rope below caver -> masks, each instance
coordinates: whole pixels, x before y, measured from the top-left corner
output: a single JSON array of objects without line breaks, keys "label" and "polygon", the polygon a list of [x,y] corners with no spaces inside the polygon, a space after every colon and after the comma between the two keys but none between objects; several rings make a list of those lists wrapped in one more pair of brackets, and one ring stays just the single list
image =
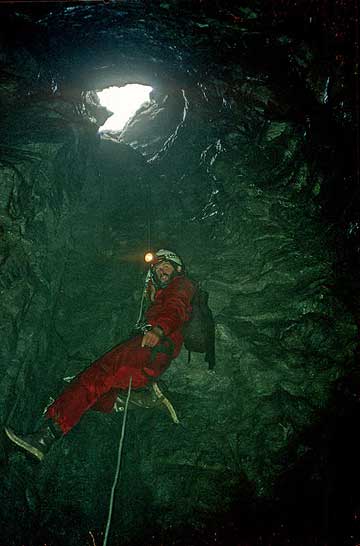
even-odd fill
[{"label": "rope below caver", "polygon": [[112,487],[110,498],[109,509],[107,523],[104,537],[103,546],[106,546],[110,528],[114,501],[115,491],[120,473],[121,465],[121,460],[126,427],[128,406],[130,398],[132,381],[132,377],[130,377],[127,395],[124,411],[122,426],[120,441],[119,440],[118,454],[116,470]]}]

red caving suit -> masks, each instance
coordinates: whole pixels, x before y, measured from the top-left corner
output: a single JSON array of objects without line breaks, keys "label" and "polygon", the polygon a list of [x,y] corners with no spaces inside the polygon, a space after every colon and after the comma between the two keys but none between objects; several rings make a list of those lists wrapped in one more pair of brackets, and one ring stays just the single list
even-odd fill
[{"label": "red caving suit", "polygon": [[138,335],[118,345],[92,364],[75,378],[65,390],[48,409],[46,415],[58,424],[64,433],[68,432],[80,419],[83,414],[90,408],[105,412],[111,412],[119,390],[128,388],[130,377],[132,377],[132,387],[136,389],[146,386],[151,379],[157,377],[166,370],[172,360],[178,356],[183,342],[182,326],[189,318],[191,310],[191,300],[195,290],[194,285],[186,276],[175,276],[166,287],[157,290],[153,302],[145,313],[145,318],[148,324],[161,327],[166,337],[171,339],[174,344],[172,355],[157,351],[155,358],[151,361],[151,347],[141,347],[143,335]]}]

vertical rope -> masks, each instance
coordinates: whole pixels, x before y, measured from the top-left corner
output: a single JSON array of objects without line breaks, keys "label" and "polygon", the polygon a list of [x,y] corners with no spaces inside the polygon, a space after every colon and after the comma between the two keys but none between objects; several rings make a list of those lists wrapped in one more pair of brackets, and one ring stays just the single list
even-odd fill
[{"label": "vertical rope", "polygon": [[146,205],[147,223],[147,241],[148,245],[146,249],[151,250],[151,216],[152,212],[151,193],[151,185],[147,179],[147,201]]},{"label": "vertical rope", "polygon": [[151,278],[150,270],[149,270],[146,276],[144,289],[143,290],[140,306],[138,318],[135,325],[136,328],[140,326],[142,322],[143,316],[143,310],[145,297],[147,292],[147,288],[150,280]]},{"label": "vertical rope", "polygon": [[128,406],[131,392],[132,377],[130,377],[129,385],[128,390],[123,419],[121,435],[119,443],[118,452],[117,463],[116,470],[112,487],[110,498],[108,517],[107,522],[103,544],[103,546],[106,546],[108,538],[111,522],[114,501],[115,491],[117,485],[120,472],[122,452],[126,426]]},{"label": "vertical rope", "polygon": [[355,167],[356,171],[356,180],[359,187],[360,185],[360,117],[360,92],[359,79],[360,57],[360,46],[359,23],[359,9],[357,0],[355,0],[355,15],[354,19],[355,31],[355,44],[354,42],[355,54],[354,72],[355,78],[355,116],[356,136],[355,151],[356,157],[355,159],[356,163]]}]

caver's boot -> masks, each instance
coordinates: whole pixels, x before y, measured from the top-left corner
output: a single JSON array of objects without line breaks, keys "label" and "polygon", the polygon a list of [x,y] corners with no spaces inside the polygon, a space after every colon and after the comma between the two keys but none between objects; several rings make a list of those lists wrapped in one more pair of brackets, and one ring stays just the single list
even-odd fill
[{"label": "caver's boot", "polygon": [[[143,388],[135,390],[135,389],[131,391],[129,402],[130,402],[129,408],[139,407],[142,408],[153,408],[160,405],[160,403],[152,388],[148,387]],[[120,391],[115,402],[114,409],[116,412],[120,412],[124,410],[126,404],[127,392]]]},{"label": "caver's boot", "polygon": [[7,436],[13,443],[27,452],[40,461],[42,461],[45,455],[49,450],[55,441],[63,435],[61,428],[55,423],[49,420],[46,425],[42,426],[38,431],[26,435],[18,434],[9,427],[5,427],[5,432]]},{"label": "caver's boot", "polygon": [[[165,407],[169,412],[172,419],[175,424],[179,424],[179,420],[173,405],[167,397],[165,397],[158,384],[155,381],[151,386],[144,389],[133,390],[131,393],[129,406],[145,408]],[[126,398],[125,393],[119,392],[114,407],[114,412],[119,412],[124,411],[126,403]]]}]

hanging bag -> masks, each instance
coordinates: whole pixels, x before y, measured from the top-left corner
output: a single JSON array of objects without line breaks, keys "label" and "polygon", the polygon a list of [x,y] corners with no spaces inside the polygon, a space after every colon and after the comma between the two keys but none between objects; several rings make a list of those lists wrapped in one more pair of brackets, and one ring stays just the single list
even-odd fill
[{"label": "hanging bag", "polygon": [[189,356],[188,361],[190,362],[191,356],[191,352],[205,353],[205,360],[208,364],[211,371],[215,366],[215,324],[212,312],[208,304],[209,297],[209,293],[200,286],[200,284],[194,283],[196,290],[191,301],[192,309],[190,319],[184,325],[182,331],[184,338],[184,346],[189,352]]}]

